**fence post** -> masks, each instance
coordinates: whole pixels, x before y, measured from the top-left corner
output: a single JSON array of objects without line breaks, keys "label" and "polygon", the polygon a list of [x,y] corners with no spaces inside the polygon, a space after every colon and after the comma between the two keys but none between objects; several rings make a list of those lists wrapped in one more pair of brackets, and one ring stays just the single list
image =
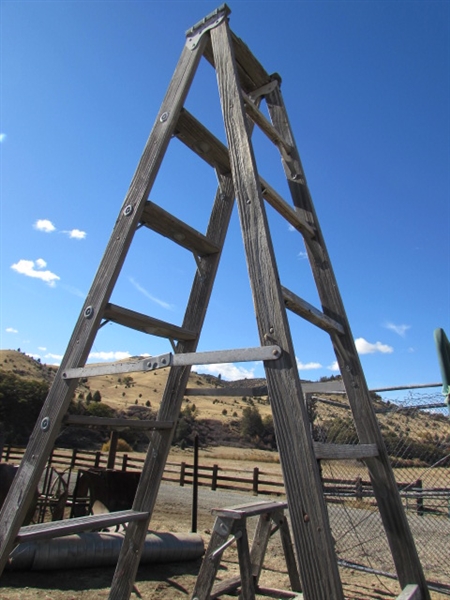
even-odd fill
[{"label": "fence post", "polygon": [[71,470],[75,468],[77,455],[77,449],[74,448],[72,452],[71,462],[70,467]]},{"label": "fence post", "polygon": [[361,500],[363,496],[363,491],[362,478],[358,476],[355,481],[355,491],[356,499]]},{"label": "fence post", "polygon": [[122,471],[127,471],[128,454],[124,454],[122,460]]},{"label": "fence post", "polygon": [[218,473],[219,468],[217,464],[214,464],[213,467],[212,475],[211,490],[214,491],[217,489]]},{"label": "fence post", "polygon": [[415,483],[415,488],[416,486],[417,490],[416,509],[419,516],[423,516],[424,514],[424,500],[423,495],[421,492],[423,488],[422,480],[418,479]]},{"label": "fence post", "polygon": [[11,449],[11,444],[8,444],[6,451],[5,458],[4,462],[8,462],[9,460]]},{"label": "fence post", "polygon": [[94,468],[98,468],[100,464],[101,457],[101,453],[100,451],[96,451],[95,456]]},{"label": "fence post", "polygon": [[180,466],[180,486],[184,486],[185,480],[186,463],[184,462],[182,462]]},{"label": "fence post", "polygon": [[259,468],[256,466],[253,471],[253,495],[258,495],[258,482],[259,472]]}]

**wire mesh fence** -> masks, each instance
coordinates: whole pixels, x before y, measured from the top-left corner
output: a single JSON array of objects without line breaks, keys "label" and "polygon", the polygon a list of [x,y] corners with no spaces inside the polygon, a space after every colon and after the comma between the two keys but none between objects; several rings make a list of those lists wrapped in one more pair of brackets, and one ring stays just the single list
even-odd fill
[{"label": "wire mesh fence", "polygon": [[[450,428],[449,411],[439,393],[426,394],[411,391],[407,394],[386,400],[378,396],[374,397],[374,407],[392,464],[401,497],[427,580],[436,584],[436,589],[450,592],[450,568],[448,562],[450,551]],[[326,491],[330,520],[338,556],[343,564],[382,574],[395,574],[395,569],[383,526],[370,485],[370,474],[362,461],[322,461],[321,468],[326,490],[327,479],[354,480],[355,489],[351,492],[344,489]],[[307,400],[315,440],[332,443],[358,443],[348,402],[345,395],[322,398],[314,395]]]}]

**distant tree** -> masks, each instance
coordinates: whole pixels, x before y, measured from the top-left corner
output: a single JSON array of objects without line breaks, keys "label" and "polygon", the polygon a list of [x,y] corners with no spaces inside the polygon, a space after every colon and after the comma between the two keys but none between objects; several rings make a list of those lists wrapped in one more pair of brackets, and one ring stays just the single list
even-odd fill
[{"label": "distant tree", "polygon": [[88,406],[91,402],[93,398],[91,392],[89,391],[86,397],[86,403]]},{"label": "distant tree", "polygon": [[101,402],[101,394],[99,390],[96,390],[93,395],[92,398],[93,401],[96,402]]}]

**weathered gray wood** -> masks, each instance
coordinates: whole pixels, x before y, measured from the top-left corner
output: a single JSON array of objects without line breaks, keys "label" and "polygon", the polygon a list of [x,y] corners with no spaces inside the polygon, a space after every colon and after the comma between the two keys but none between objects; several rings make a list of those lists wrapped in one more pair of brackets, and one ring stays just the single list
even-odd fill
[{"label": "weathered gray wood", "polygon": [[[219,140],[192,115],[185,108],[181,113],[177,125],[175,136],[206,162],[221,173],[225,174],[229,174],[231,169],[228,151],[227,147]],[[306,242],[310,239],[314,238],[315,232],[314,228],[294,210],[270,184],[261,177],[260,180],[263,196],[268,203],[296,229],[304,235]]]},{"label": "weathered gray wood", "polygon": [[[216,576],[221,562],[222,553],[215,552],[223,546],[229,537],[235,533],[234,527],[235,523],[232,519],[216,519],[214,527],[207,550],[200,569],[191,598],[198,600],[208,600],[212,597],[217,597],[218,593],[225,593],[225,589],[227,590],[236,589],[240,583],[240,578],[235,578],[232,582],[228,581],[223,583],[226,587],[219,590],[215,589],[212,595],[211,594]],[[231,582],[231,589],[226,585]]]},{"label": "weathered gray wood", "polygon": [[237,541],[236,542],[237,546],[238,558],[241,580],[241,590],[239,596],[241,600],[255,600],[255,581],[252,572],[252,566],[250,558],[249,545],[245,519],[241,521],[237,521],[235,527],[236,533],[240,533],[239,537],[236,536]]},{"label": "weathered gray wood", "polygon": [[266,118],[262,112],[257,108],[250,97],[243,92],[242,94],[245,108],[247,113],[254,123],[258,125],[259,127],[273,143],[279,147],[281,152],[289,154],[291,150],[291,148],[284,140],[270,122]]},{"label": "weathered gray wood", "polygon": [[423,600],[422,597],[420,590],[418,586],[419,585],[407,585],[402,591],[400,595],[397,598],[397,600]]},{"label": "weathered gray wood", "polygon": [[[338,321],[344,328],[345,334],[330,334],[351,407],[360,443],[377,445],[379,456],[366,459],[380,513],[391,549],[401,586],[413,583],[419,584],[424,600],[429,600],[429,592],[411,532],[407,521],[384,442],[377,421],[367,385],[359,359],[331,263],[306,181],[303,169],[280,90],[278,86],[265,98],[272,123],[292,148],[289,164],[282,158],[284,168],[294,204],[304,219],[316,228],[316,236],[307,246],[314,277],[319,294],[324,314]],[[317,261],[317,255],[321,255],[321,260]],[[314,254],[310,249],[315,245]]]},{"label": "weathered gray wood", "polygon": [[214,508],[210,511],[213,516],[233,519],[237,520],[263,514],[267,514],[275,510],[281,510],[288,507],[286,502],[268,501],[260,501],[247,504],[248,505],[240,505],[235,507],[219,508]]},{"label": "weathered gray wood", "polygon": [[4,567],[28,508],[56,438],[59,433],[62,420],[72,398],[77,384],[77,380],[65,381],[61,375],[65,369],[84,366],[103,316],[103,312],[120,272],[163,157],[172,136],[174,128],[202,54],[204,43],[200,42],[195,51],[184,49],[163,103],[124,202],[99,268],[75,328],[58,372],[31,437],[19,469],[1,512],[0,523],[0,573]]},{"label": "weathered gray wood", "polygon": [[148,517],[148,513],[129,510],[98,514],[51,522],[25,526],[20,529],[16,539],[17,542],[26,542],[53,538],[92,530],[101,529],[120,524],[146,520]]},{"label": "weathered gray wood", "polygon": [[261,514],[258,520],[251,547],[250,551],[251,571],[255,584],[257,585],[260,577],[269,540],[271,536],[273,512]]},{"label": "weathered gray wood", "polygon": [[378,456],[378,449],[376,444],[357,444],[353,445],[349,444],[337,444],[314,442],[313,443],[316,459],[335,460],[360,460]]},{"label": "weathered gray wood", "polygon": [[185,396],[213,396],[240,397],[245,396],[249,397],[266,396],[268,393],[267,386],[260,386],[252,388],[239,388],[235,387],[215,388],[186,388],[185,392]]},{"label": "weathered gray wood", "polygon": [[274,421],[300,567],[301,578],[306,597],[310,600],[343,600],[343,595],[325,503],[321,490],[320,476],[312,445],[307,414],[304,402],[284,305],[257,172],[253,153],[248,134],[240,88],[237,83],[237,72],[232,51],[229,30],[225,22],[210,32],[228,143],[234,184],[236,192],[243,236],[261,343],[277,343],[283,350],[282,359],[271,364],[265,363],[267,382],[270,394]]},{"label": "weathered gray wood", "polygon": [[328,332],[333,332],[344,333],[344,329],[340,323],[326,315],[309,303],[302,299],[291,291],[284,287],[282,287],[282,291],[285,304],[288,309],[324,330]]},{"label": "weathered gray wood", "polygon": [[154,231],[170,239],[174,242],[200,256],[216,253],[220,250],[205,237],[205,236],[152,202],[148,201],[145,205],[141,218],[142,223]]},{"label": "weathered gray wood", "polygon": [[295,557],[288,522],[285,514],[281,514],[273,519],[279,526],[281,539],[285,558],[291,587],[293,591],[301,591],[301,584],[298,571],[297,562]]},{"label": "weathered gray wood", "polygon": [[170,429],[174,426],[174,421],[169,421],[161,422],[153,420],[124,419],[118,418],[99,417],[83,415],[66,415],[62,422],[66,425],[71,425],[94,426],[109,427],[115,429],[122,429],[126,428],[138,430],[166,429]]},{"label": "weathered gray wood", "polygon": [[103,315],[106,320],[114,322],[123,326],[137,330],[152,335],[174,340],[195,340],[197,333],[186,329],[163,321],[111,303],[107,303]]},{"label": "weathered gray wood", "polygon": [[[163,436],[163,432],[156,431],[151,434],[147,455],[133,508],[137,510],[146,510],[151,515],[155,504],[167,457],[169,453],[172,434]],[[222,251],[202,258],[202,274],[196,273],[182,326],[184,329],[200,332],[202,327]],[[132,590],[136,574],[138,563],[136,556],[140,557],[145,536],[144,530],[132,523],[128,527],[112,584],[110,598],[116,600],[128,598]],[[222,250],[234,202],[234,188],[230,177],[219,175],[220,187],[217,192],[206,236],[214,244]],[[177,420],[190,372],[190,367],[171,367],[157,418],[162,421]],[[177,346],[177,352],[195,352],[199,338],[194,340],[180,340]]]}]

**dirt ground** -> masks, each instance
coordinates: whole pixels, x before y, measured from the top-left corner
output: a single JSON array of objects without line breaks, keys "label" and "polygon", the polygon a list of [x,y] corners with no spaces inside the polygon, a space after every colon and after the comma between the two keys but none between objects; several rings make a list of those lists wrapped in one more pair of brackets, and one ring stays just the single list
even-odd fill
[{"label": "dirt ground", "polygon": [[[95,600],[108,597],[114,568],[93,568],[87,569],[70,569],[63,571],[19,572],[5,571],[1,579],[0,600]],[[140,566],[132,599],[171,600],[189,600],[192,595],[202,558],[194,561]],[[162,484],[150,528],[156,531],[189,532],[191,528],[191,510],[192,490],[172,484]],[[390,579],[347,569],[341,569],[345,598],[349,600],[378,600],[396,598],[400,591],[397,582]],[[231,506],[252,502],[248,495],[223,492],[218,493],[200,489],[198,502],[197,531],[202,536],[206,549],[214,522],[210,509],[219,506]],[[270,540],[260,584],[268,587],[289,590],[289,579],[278,534]],[[239,572],[235,545],[224,552],[219,575],[220,579],[225,579]],[[448,596],[432,593],[432,600],[448,600]],[[248,526],[250,537],[255,524],[251,521]],[[265,597],[257,594],[257,600]],[[232,596],[221,596],[228,599]]]}]

